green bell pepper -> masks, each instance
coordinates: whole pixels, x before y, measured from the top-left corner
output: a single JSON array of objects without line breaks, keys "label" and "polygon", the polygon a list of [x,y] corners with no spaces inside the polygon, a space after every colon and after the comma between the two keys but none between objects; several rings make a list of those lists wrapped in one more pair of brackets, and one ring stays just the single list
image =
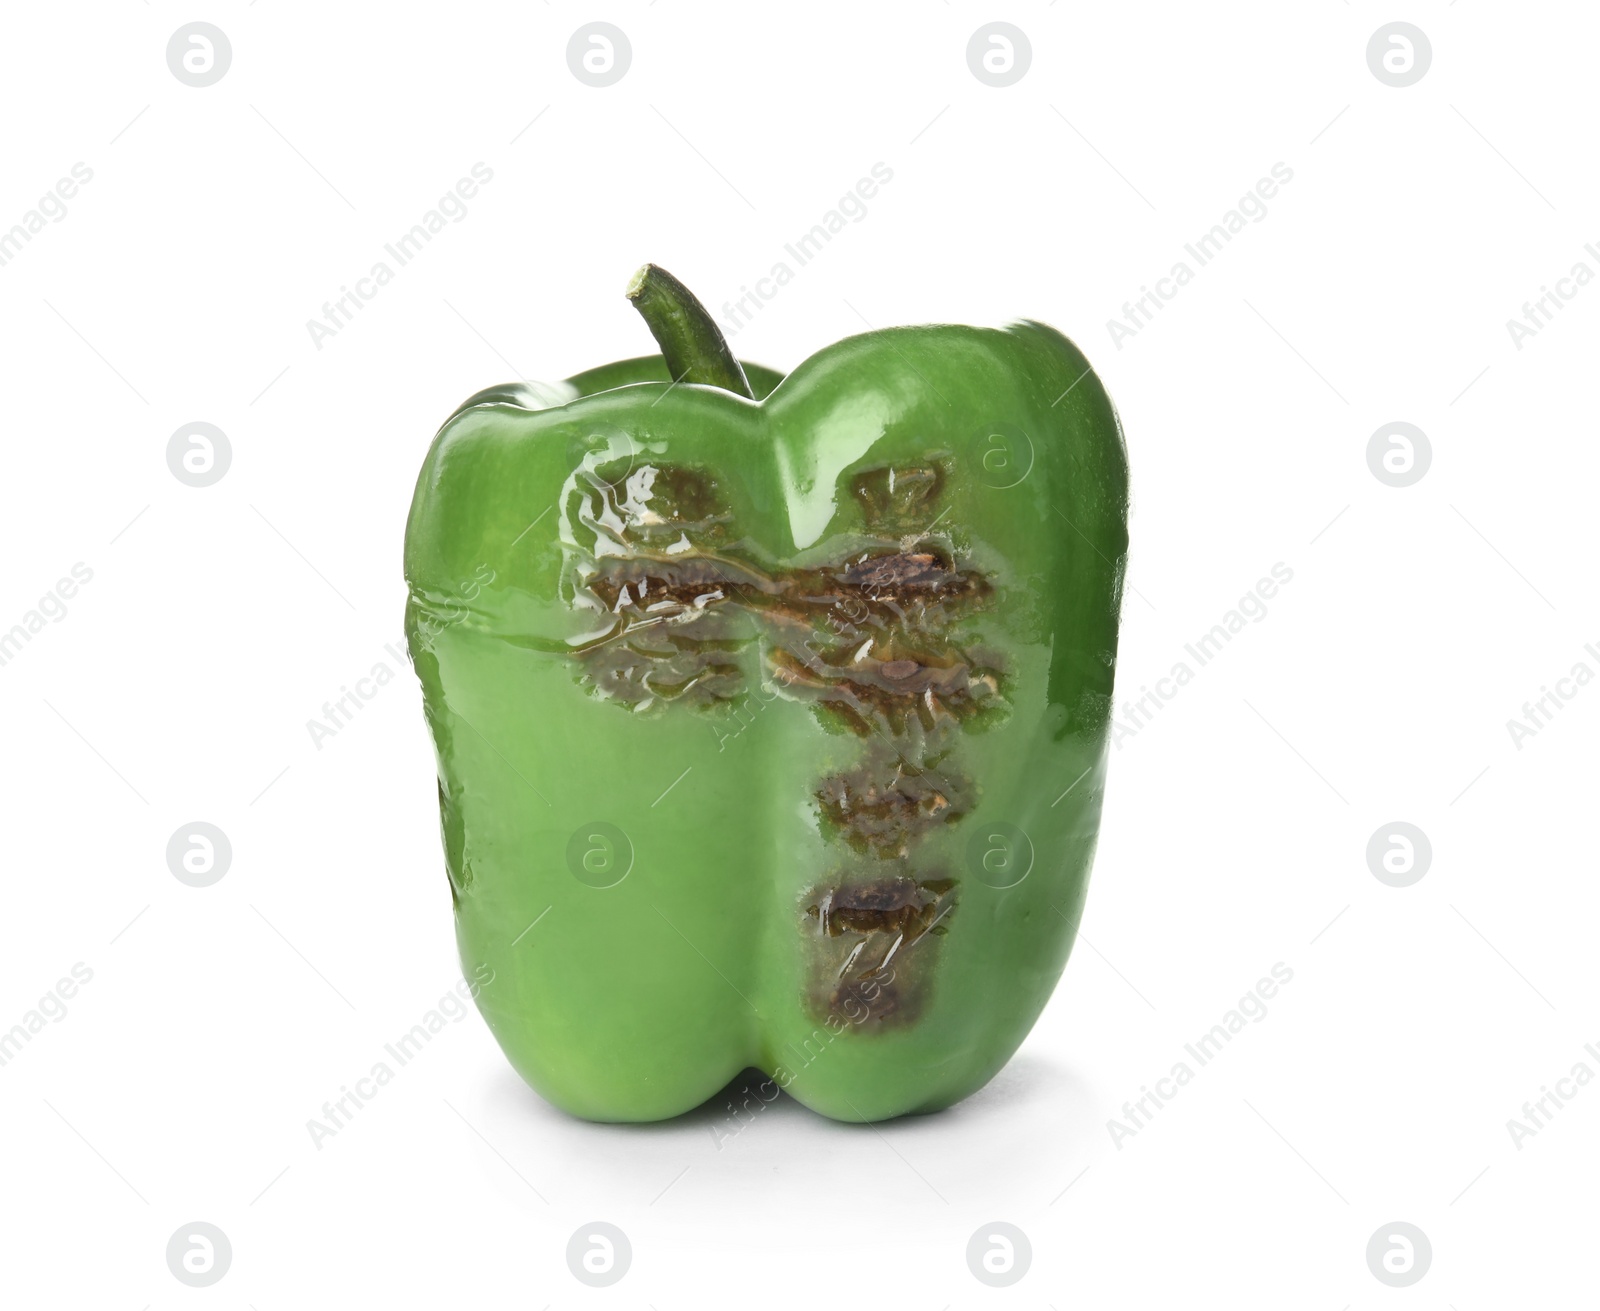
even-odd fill
[{"label": "green bell pepper", "polygon": [[946,1107],[982,1087],[1021,1045],[1062,973],[1080,919],[1102,805],[1127,538],[1127,457],[1114,407],[1078,349],[1046,325],[909,327],[870,332],[825,348],[786,376],[735,360],[707,312],[670,274],[646,265],[628,289],[663,353],[597,368],[557,385],[508,384],[472,396],[439,430],[419,476],[406,532],[407,636],[436,750],[443,838],[460,948],[481,1012],[515,1069],[550,1102],[588,1120],[649,1122],[690,1110],[753,1066],[816,1112],[867,1122]]}]

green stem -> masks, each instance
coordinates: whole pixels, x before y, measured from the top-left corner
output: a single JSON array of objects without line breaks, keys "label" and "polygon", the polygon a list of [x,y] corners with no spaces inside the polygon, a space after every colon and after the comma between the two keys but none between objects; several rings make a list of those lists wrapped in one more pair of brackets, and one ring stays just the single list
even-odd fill
[{"label": "green stem", "polygon": [[657,342],[674,382],[696,383],[719,387],[751,400],[755,397],[743,370],[710,314],[692,293],[673,275],[656,265],[646,263],[633,277],[625,294],[645,320]]}]

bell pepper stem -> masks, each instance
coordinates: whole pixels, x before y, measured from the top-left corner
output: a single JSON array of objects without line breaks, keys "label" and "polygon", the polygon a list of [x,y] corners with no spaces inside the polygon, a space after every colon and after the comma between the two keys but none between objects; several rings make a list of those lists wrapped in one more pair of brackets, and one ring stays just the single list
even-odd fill
[{"label": "bell pepper stem", "polygon": [[674,382],[686,382],[715,386],[752,400],[755,395],[737,358],[733,354],[716,323],[696,297],[672,274],[653,264],[646,264],[634,275],[625,293],[645,320],[657,342]]}]

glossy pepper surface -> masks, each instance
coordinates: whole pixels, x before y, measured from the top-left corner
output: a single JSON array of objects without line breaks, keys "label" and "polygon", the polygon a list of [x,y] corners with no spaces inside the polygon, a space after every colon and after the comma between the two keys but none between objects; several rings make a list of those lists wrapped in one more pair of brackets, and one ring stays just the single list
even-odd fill
[{"label": "glossy pepper surface", "polygon": [[548,1100],[577,1116],[606,1121],[661,1120],[704,1103],[747,1066],[762,1070],[806,1106],[839,1120],[870,1121],[946,1107],[983,1086],[1021,1045],[1063,971],[1082,911],[1103,798],[1127,535],[1127,456],[1112,403],[1078,349],[1046,325],[894,327],[826,347],[786,376],[736,361],[701,306],[666,272],[647,265],[628,290],[663,352],[599,368],[557,385],[507,384],[472,396],[440,429],[419,476],[406,534],[407,635],[436,749],[443,838],[461,956],[486,1021],[516,1070]]}]

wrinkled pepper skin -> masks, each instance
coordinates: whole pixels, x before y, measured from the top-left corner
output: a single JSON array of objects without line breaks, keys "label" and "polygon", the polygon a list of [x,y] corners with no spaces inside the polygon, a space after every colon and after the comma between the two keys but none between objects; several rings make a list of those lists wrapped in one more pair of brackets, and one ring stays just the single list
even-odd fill
[{"label": "wrinkled pepper skin", "polygon": [[1023,1042],[1063,971],[1082,912],[1102,804],[1127,538],[1127,459],[1115,409],[1078,349],[1053,329],[1028,321],[1002,330],[939,325],[872,332],[831,345],[785,377],[746,365],[754,400],[709,384],[673,383],[661,355],[604,366],[552,388],[512,384],[473,396],[440,429],[419,476],[406,534],[407,634],[437,754],[442,829],[461,957],[486,1021],[514,1067],[550,1103],[592,1121],[655,1121],[691,1110],[754,1066],[815,1112],[853,1122],[942,1109],[983,1087]]}]

